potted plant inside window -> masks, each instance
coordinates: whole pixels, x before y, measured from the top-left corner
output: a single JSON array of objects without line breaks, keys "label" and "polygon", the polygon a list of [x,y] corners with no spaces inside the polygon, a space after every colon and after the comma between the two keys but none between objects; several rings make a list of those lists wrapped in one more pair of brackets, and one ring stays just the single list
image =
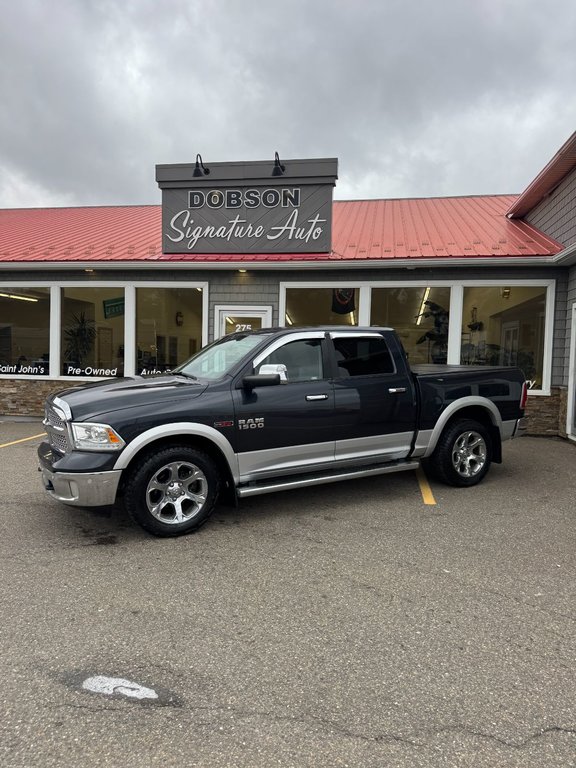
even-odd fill
[{"label": "potted plant inside window", "polygon": [[94,319],[87,318],[84,312],[72,315],[72,322],[63,330],[63,337],[65,345],[64,354],[66,359],[65,370],[67,366],[74,365],[78,368],[83,368],[85,358],[92,352],[96,336],[96,331]]}]

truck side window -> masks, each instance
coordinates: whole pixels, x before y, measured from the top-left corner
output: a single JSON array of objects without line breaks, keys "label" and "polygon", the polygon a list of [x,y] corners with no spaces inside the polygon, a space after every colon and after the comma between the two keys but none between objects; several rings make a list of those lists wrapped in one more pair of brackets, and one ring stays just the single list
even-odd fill
[{"label": "truck side window", "polygon": [[350,377],[391,373],[395,371],[394,363],[386,342],[384,338],[368,337],[342,337],[333,339],[338,370],[340,377]]},{"label": "truck side window", "polygon": [[291,382],[324,379],[320,339],[302,339],[292,341],[275,350],[259,363],[259,369],[262,365],[275,364],[282,364],[286,366],[286,379],[289,384]]}]

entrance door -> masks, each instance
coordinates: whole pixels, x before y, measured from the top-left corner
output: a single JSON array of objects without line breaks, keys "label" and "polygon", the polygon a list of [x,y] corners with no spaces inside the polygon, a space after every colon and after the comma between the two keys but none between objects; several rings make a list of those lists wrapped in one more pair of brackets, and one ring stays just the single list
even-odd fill
[{"label": "entrance door", "polygon": [[259,330],[271,326],[272,318],[272,308],[269,306],[262,307],[241,305],[217,305],[215,308],[215,338],[219,338],[225,335],[236,332]]},{"label": "entrance door", "polygon": [[509,366],[517,365],[519,342],[519,322],[511,322],[503,323],[501,335],[501,354],[500,365]]}]

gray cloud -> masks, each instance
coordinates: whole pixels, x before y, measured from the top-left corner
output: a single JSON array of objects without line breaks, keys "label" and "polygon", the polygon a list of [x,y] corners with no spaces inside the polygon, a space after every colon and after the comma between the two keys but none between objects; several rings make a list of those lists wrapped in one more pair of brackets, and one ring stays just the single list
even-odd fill
[{"label": "gray cloud", "polygon": [[50,0],[0,0],[3,21],[0,30],[0,206],[156,203],[161,199],[153,178],[155,163],[191,162],[199,151],[206,161],[265,159],[278,150],[283,158],[339,156],[341,173],[335,197],[390,197],[520,192],[576,127],[576,103],[571,97],[576,75],[576,57],[571,34],[576,25],[576,6],[569,0],[443,0],[290,0]]}]

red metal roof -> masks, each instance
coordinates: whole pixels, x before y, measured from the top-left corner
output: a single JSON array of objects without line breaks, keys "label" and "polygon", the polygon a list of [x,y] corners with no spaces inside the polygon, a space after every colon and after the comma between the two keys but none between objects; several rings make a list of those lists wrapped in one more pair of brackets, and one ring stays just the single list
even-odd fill
[{"label": "red metal roof", "polygon": [[441,260],[486,258],[551,256],[562,250],[562,245],[522,221],[510,219],[505,215],[517,196],[492,196],[382,200],[334,201],[332,252],[316,254],[204,254],[190,253],[163,255],[161,240],[161,206],[98,207],[0,210],[0,262],[13,265],[31,262],[50,265],[58,263],[85,262],[117,263],[168,262],[208,263],[221,262],[334,262],[418,260],[427,259]]},{"label": "red metal roof", "polygon": [[545,167],[531,183],[521,195],[517,197],[507,212],[508,215],[515,218],[524,216],[530,211],[564,179],[566,175],[576,167],[576,131],[558,151]]},{"label": "red metal roof", "polygon": [[161,206],[128,206],[124,207],[97,207],[26,209],[0,209],[0,261],[21,262],[144,261],[162,256],[161,237]]}]

